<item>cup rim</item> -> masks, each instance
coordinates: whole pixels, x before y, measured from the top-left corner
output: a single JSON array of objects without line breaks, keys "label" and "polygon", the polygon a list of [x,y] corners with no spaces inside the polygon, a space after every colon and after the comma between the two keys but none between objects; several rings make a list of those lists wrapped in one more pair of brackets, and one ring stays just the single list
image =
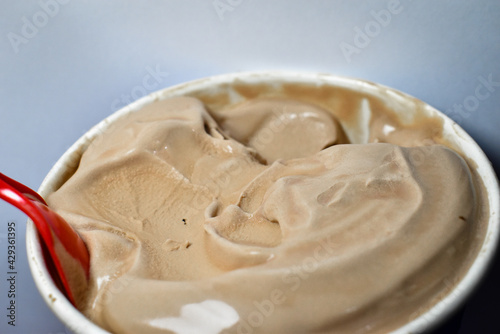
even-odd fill
[{"label": "cup rim", "polygon": [[[322,84],[359,90],[368,93],[379,94],[383,91],[394,93],[406,99],[422,101],[390,87],[361,79],[322,73],[290,71],[251,71],[216,75],[190,81],[161,89],[143,97],[111,114],[89,130],[81,137],[62,155],[49,172],[43,181],[38,192],[44,197],[55,190],[66,172],[74,167],[74,161],[79,158],[90,142],[105,131],[116,120],[149,104],[170,97],[179,96],[225,84],[230,84],[237,80],[250,83],[281,82]],[[492,261],[498,243],[500,224],[500,195],[498,181],[490,162],[477,143],[456,123],[443,113],[424,102],[426,112],[443,120],[443,132],[453,137],[465,155],[477,164],[477,173],[486,189],[489,214],[485,236],[477,255],[465,274],[449,293],[439,302],[413,320],[391,332],[393,334],[420,333],[434,328],[463,304],[480,282]],[[26,238],[28,261],[34,281],[45,302],[60,320],[74,333],[90,333],[103,334],[108,332],[95,324],[74,307],[57,288],[45,266],[37,233],[33,223],[28,219]]]}]

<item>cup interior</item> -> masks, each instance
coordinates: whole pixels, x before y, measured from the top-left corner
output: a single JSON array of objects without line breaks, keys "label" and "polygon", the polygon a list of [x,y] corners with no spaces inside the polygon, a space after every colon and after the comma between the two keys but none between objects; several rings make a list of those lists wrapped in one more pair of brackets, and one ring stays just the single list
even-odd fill
[{"label": "cup interior", "polygon": [[[321,87],[344,88],[379,98],[391,106],[402,122],[411,122],[418,116],[442,118],[443,130],[443,137],[451,147],[460,153],[474,168],[487,193],[486,204],[489,208],[484,237],[476,256],[467,272],[449,294],[428,310],[392,333],[397,334],[422,332],[430,329],[443,320],[459,306],[479,283],[493,257],[498,241],[500,202],[498,182],[490,163],[480,148],[468,134],[448,117],[427,104],[408,95],[387,87],[361,80],[314,73],[278,72],[247,72],[221,75],[197,80],[164,89],[148,95],[121,109],[98,124],[86,133],[66,151],[56,163],[44,180],[38,192],[45,197],[59,188],[76,170],[81,156],[91,142],[98,139],[117,120],[147,105],[166,98],[185,95],[198,97],[210,108],[217,108],[253,97],[280,91],[283,84],[297,84],[306,86],[319,91]],[[64,324],[75,333],[109,333],[93,323],[75,308],[56,287],[45,265],[37,233],[32,222],[28,220],[27,233],[27,245],[28,259],[33,278],[45,302]],[[350,124],[344,124],[347,135],[353,137],[362,136],[362,130],[355,121]]]}]

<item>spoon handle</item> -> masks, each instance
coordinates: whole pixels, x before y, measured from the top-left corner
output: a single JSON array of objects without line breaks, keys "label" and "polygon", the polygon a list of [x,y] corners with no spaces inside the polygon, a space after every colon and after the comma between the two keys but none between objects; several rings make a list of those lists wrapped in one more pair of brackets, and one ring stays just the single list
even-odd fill
[{"label": "spoon handle", "polygon": [[34,199],[46,205],[45,201],[38,193],[34,191],[30,188],[12,179],[1,173],[0,174],[0,180],[6,182],[4,183],[8,185],[14,189],[25,195],[27,195],[33,199]]},{"label": "spoon handle", "polygon": [[[61,263],[60,255],[67,254],[82,267],[86,281],[89,278],[90,262],[88,250],[84,242],[75,230],[60,216],[49,208],[43,198],[37,193],[28,187],[0,173],[0,198],[16,207],[26,214],[33,222],[37,230],[40,237],[40,242],[47,266],[54,280],[72,303],[75,306],[75,301],[67,276]],[[55,251],[57,246],[61,245],[59,252]]]},{"label": "spoon handle", "polygon": [[0,198],[14,206],[25,213],[36,225],[37,229],[47,246],[53,247],[53,239],[48,224],[39,223],[45,221],[45,218],[37,207],[35,201],[45,205],[45,202],[41,196],[26,186],[0,173]]}]

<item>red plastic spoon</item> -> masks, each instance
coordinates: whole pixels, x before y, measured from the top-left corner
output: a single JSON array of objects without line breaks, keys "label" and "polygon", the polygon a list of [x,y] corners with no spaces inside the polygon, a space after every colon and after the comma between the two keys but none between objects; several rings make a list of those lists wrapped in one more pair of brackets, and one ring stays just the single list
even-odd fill
[{"label": "red plastic spoon", "polygon": [[[82,268],[87,280],[89,277],[89,265],[90,263],[88,250],[84,242],[75,230],[59,215],[50,209],[42,197],[37,193],[28,187],[0,173],[0,198],[13,205],[25,213],[34,223],[41,239],[42,249],[48,269],[56,283],[71,302],[76,306],[75,299],[69,284],[68,276],[65,272],[61,262],[61,251],[65,252],[73,258]],[[63,246],[64,250],[55,251],[58,244]]]}]

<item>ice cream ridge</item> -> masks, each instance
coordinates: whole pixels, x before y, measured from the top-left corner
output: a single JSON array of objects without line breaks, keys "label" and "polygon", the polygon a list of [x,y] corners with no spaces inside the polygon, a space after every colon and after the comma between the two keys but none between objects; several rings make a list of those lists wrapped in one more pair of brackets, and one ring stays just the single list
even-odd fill
[{"label": "ice cream ridge", "polygon": [[[471,171],[464,159],[440,140],[440,122],[433,118],[401,124],[381,107],[354,96],[356,108],[372,109],[370,115],[351,120],[343,104],[329,108],[300,97],[267,96],[251,98],[214,109],[196,97],[180,96],[156,101],[119,119],[92,142],[82,155],[77,169],[60,188],[48,197],[48,204],[75,227],[85,240],[91,256],[91,277],[88,288],[78,299],[78,308],[95,323],[113,333],[385,333],[410,321],[444,297],[466,269],[475,235],[476,193]],[[365,131],[346,131],[354,121]]]}]

